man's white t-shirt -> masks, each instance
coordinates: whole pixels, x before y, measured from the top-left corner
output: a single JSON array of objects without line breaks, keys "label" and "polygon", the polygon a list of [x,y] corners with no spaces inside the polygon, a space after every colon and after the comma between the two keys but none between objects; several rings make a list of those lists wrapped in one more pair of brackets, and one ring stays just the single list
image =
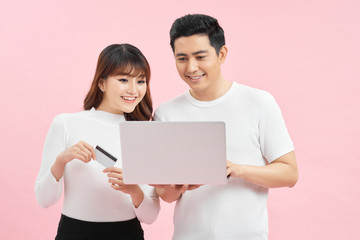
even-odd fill
[{"label": "man's white t-shirt", "polygon": [[[290,138],[280,110],[273,97],[267,92],[242,85],[234,82],[231,87],[225,95],[213,101],[199,101],[192,97],[189,91],[161,105],[155,112],[155,120],[160,121],[224,121],[226,126],[226,143],[227,159],[236,164],[263,166],[285,154],[294,150],[293,144]],[[229,178],[227,185],[213,186],[207,185],[183,194],[176,204],[174,216],[174,240],[237,240],[241,239],[250,240],[266,240],[268,235],[268,226],[267,205],[268,189],[248,182],[240,178]]]}]

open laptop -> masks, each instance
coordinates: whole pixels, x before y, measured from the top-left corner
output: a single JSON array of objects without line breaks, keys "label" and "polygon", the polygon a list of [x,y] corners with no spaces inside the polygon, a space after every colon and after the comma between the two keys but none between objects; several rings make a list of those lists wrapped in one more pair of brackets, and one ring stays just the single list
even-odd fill
[{"label": "open laptop", "polygon": [[121,156],[124,180],[125,184],[225,184],[227,180],[226,173],[226,165],[225,122],[158,122],[136,121],[120,122]]}]

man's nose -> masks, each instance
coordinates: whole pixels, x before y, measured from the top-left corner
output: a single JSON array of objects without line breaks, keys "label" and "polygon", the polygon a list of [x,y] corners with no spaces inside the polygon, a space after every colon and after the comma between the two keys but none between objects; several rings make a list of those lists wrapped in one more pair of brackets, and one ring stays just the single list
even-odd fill
[{"label": "man's nose", "polygon": [[197,71],[198,69],[198,64],[196,60],[194,59],[189,59],[187,67],[187,72],[191,73]]}]

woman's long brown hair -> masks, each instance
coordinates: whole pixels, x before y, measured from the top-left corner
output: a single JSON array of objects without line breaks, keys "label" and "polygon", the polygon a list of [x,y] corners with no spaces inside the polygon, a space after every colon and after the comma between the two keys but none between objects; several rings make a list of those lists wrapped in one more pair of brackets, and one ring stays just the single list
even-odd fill
[{"label": "woman's long brown hair", "polygon": [[152,119],[152,111],[153,111],[151,95],[149,85],[151,72],[149,64],[147,60],[140,50],[131,44],[112,44],[104,49],[100,54],[98,60],[94,78],[91,87],[84,100],[84,104],[83,106],[85,110],[90,110],[92,107],[97,108],[100,104],[103,97],[103,93],[98,87],[101,80],[105,79],[109,76],[122,75],[126,75],[135,76],[144,75],[146,79],[146,92],[144,97],[131,113],[123,113],[127,121],[147,121]]}]

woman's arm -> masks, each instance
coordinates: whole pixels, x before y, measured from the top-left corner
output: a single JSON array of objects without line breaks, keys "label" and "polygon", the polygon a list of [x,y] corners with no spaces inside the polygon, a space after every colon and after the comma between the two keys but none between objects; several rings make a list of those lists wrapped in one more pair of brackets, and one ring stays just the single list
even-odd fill
[{"label": "woman's arm", "polygon": [[66,150],[66,135],[67,135],[61,115],[54,118],[54,120],[51,126],[44,144],[43,155],[42,161],[39,173],[35,183],[35,193],[39,205],[45,208],[57,202],[62,193],[62,177],[63,177],[66,164],[76,158],[84,162],[89,162],[91,158],[95,159],[95,153],[93,147],[82,141],[79,142]]},{"label": "woman's arm", "polygon": [[89,162],[92,159],[96,160],[96,155],[93,147],[87,143],[82,141],[79,141],[79,142],[67,149],[62,152],[57,156],[56,160],[52,166],[51,171],[52,174],[58,182],[61,179],[64,174],[64,171],[66,164],[76,158],[77,159],[82,161],[85,163]]},{"label": "woman's arm", "polygon": [[140,187],[139,185],[133,184],[124,184],[123,179],[123,173],[121,168],[115,167],[107,168],[102,172],[107,173],[109,179],[108,181],[113,189],[130,195],[134,208],[136,214],[139,220],[142,222],[149,224],[155,221],[157,217],[160,210],[160,205],[158,196],[155,191],[153,187],[148,186],[144,186]]},{"label": "woman's arm", "polygon": [[51,169],[59,153],[61,153],[65,148],[65,137],[66,135],[63,120],[61,116],[54,117],[54,119],[45,140],[43,151],[42,159],[40,169],[35,184],[35,193],[37,201],[39,205],[45,208],[50,206],[57,202],[60,197],[62,193],[62,178],[56,179],[51,172]]}]

